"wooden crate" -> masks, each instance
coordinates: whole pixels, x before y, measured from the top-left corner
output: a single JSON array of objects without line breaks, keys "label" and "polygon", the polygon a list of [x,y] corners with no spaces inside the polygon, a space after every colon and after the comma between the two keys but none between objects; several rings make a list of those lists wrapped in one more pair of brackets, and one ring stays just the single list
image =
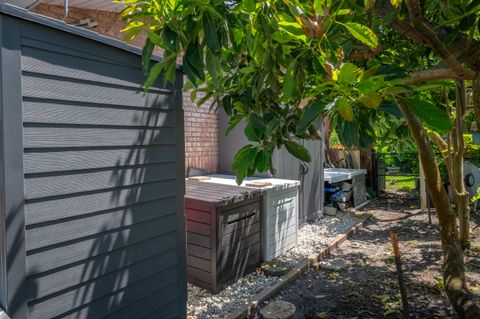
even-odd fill
[{"label": "wooden crate", "polygon": [[187,269],[189,282],[213,292],[217,293],[228,285],[254,270],[261,262],[261,190],[236,186],[207,183],[199,181],[189,180],[186,184],[185,209],[187,232]]},{"label": "wooden crate", "polygon": [[[252,177],[244,180],[242,186],[250,188],[261,189],[263,194],[262,203],[262,225],[261,229],[262,237],[262,259],[266,261],[273,260],[295,246],[297,242],[299,212],[299,206],[298,199],[300,182],[291,180],[268,178]],[[232,175],[218,174],[203,176],[202,182],[230,185],[236,185],[236,177]]]}]

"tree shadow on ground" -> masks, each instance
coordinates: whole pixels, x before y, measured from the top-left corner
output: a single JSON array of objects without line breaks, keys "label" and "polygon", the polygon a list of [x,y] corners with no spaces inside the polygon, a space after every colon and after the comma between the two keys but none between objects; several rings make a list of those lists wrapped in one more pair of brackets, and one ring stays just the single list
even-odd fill
[{"label": "tree shadow on ground", "polygon": [[[291,284],[274,299],[285,300],[293,303],[297,309],[294,319],[345,318],[402,318],[400,298],[396,270],[390,240],[390,231],[395,230],[398,235],[404,273],[404,278],[412,318],[457,318],[453,311],[443,290],[443,283],[441,270],[442,254],[439,235],[439,228],[434,215],[432,226],[428,222],[428,216],[419,212],[403,211],[404,207],[394,212],[376,210],[364,228],[341,246],[316,268],[312,269]],[[477,258],[467,264],[467,277],[472,284],[480,284],[479,268],[480,260]],[[257,311],[251,318],[262,318]]]}]

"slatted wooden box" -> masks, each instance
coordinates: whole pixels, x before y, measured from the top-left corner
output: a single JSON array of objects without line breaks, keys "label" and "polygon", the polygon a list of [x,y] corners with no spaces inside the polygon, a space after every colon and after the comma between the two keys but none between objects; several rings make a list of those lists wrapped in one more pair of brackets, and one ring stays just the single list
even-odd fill
[{"label": "slatted wooden box", "polygon": [[[297,244],[298,234],[299,210],[299,204],[298,202],[300,181],[282,179],[253,177],[245,179],[241,186],[263,190],[262,207],[262,224],[261,228],[262,242],[262,259],[268,261],[275,259],[292,248]],[[216,174],[206,176],[207,179],[203,182],[231,185],[236,185],[236,177],[232,175]]]},{"label": "slatted wooden box", "polygon": [[191,283],[216,293],[245,275],[255,270],[261,261],[261,191],[257,189],[246,188],[237,186],[208,183],[197,181],[187,180],[186,185],[185,207],[187,230],[187,265],[188,279]]}]

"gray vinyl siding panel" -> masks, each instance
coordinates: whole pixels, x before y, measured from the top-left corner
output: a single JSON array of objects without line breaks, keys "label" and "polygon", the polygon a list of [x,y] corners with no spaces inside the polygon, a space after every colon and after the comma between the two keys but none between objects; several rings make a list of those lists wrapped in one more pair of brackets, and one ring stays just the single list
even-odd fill
[{"label": "gray vinyl siding panel", "polygon": [[25,181],[25,193],[26,199],[30,199],[42,197],[46,197],[99,190],[160,181],[171,180],[173,185],[175,177],[175,162],[169,163],[150,165],[146,167],[117,169],[113,170],[94,172],[77,173],[69,175],[64,174],[56,176],[28,177]]},{"label": "gray vinyl siding panel", "polygon": [[[132,166],[170,162],[175,160],[174,145],[162,145],[160,146],[141,146],[136,149],[136,153],[132,156],[132,148],[103,149],[98,149],[94,150],[90,149],[84,150],[63,150],[43,152],[38,150],[34,151],[28,151],[24,154],[25,174],[43,173],[92,169],[113,168],[121,163],[125,166]],[[63,160],[66,158],[70,159],[67,161]]]},{"label": "gray vinyl siding panel", "polygon": [[172,110],[160,110],[156,112],[152,112],[152,110],[126,109],[99,107],[87,107],[73,103],[63,104],[58,103],[41,101],[24,101],[23,106],[23,115],[25,123],[49,123],[79,125],[89,125],[112,126],[113,122],[115,126],[134,127],[146,127],[150,128],[163,127],[174,127],[174,114]]},{"label": "gray vinyl siding panel", "polygon": [[[148,201],[165,199],[176,195],[176,191],[171,186],[171,180],[152,183],[141,185],[135,185],[119,189],[108,190],[66,197],[57,197],[32,201],[27,201],[28,204],[25,209],[26,217],[26,225],[29,225],[64,219],[70,219],[119,208],[134,204]],[[142,194],[142,198],[137,198],[134,194]],[[115,201],[111,200],[115,197]]]},{"label": "gray vinyl siding panel", "polygon": [[[10,241],[0,240],[0,280],[8,275],[4,269],[12,265],[17,267],[8,288],[16,287],[18,304],[10,305],[13,292],[0,285],[0,303],[14,319],[85,318],[182,318],[186,316],[186,239],[183,213],[184,197],[184,148],[181,72],[175,84],[156,84],[146,93],[140,89],[144,79],[139,52],[125,45],[84,30],[39,17],[8,6],[0,5],[0,37],[2,48],[7,44],[5,34],[16,46],[16,51],[0,50],[0,63],[10,63],[15,86],[7,97],[0,95],[1,129],[6,135],[1,144],[0,196],[9,196],[8,205],[18,202],[14,223],[5,224],[5,213],[10,214],[7,207],[0,207],[0,225],[19,237],[16,243],[19,258],[7,261]],[[14,180],[5,192],[3,188],[11,175]],[[14,138],[7,145],[5,138],[9,136]],[[5,152],[15,149],[7,157]],[[10,111],[8,120],[3,116]]]}]

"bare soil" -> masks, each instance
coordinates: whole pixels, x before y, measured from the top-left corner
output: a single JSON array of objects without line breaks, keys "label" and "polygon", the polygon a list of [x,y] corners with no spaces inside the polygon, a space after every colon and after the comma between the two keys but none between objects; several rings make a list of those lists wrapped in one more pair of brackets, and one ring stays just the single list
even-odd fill
[{"label": "bare soil", "polygon": [[[398,287],[396,270],[390,238],[390,231],[395,230],[398,235],[411,318],[456,318],[444,292],[441,272],[442,256],[437,220],[433,212],[431,225],[427,214],[418,210],[418,201],[406,200],[397,196],[373,201],[363,209],[372,215],[366,225],[360,232],[344,243],[324,263],[302,275],[272,300],[266,301],[260,308],[273,300],[284,300],[292,303],[297,307],[293,319],[348,318],[403,318],[401,311],[401,301]],[[480,302],[480,217],[472,216],[472,249],[466,252],[465,260],[466,264],[468,285]],[[260,312],[256,311],[249,318],[261,318]]]}]

